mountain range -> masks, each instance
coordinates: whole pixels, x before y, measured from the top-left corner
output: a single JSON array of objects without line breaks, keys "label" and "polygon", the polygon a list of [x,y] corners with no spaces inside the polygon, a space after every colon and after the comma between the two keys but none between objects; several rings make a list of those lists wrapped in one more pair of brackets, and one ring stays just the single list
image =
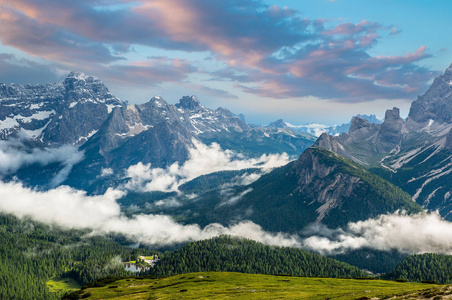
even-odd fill
[{"label": "mountain range", "polygon": [[[293,125],[280,119],[276,121],[269,124],[269,127],[282,128],[288,128],[298,132],[306,133],[318,137],[324,133],[335,136],[344,133],[348,133],[351,126],[352,120],[350,122],[339,125],[330,126],[321,124],[313,123],[302,125]],[[365,115],[359,114],[355,117],[357,117],[368,120],[371,123],[377,124],[381,124],[383,121],[374,115]]]},{"label": "mountain range", "polygon": [[[430,231],[409,242],[401,236],[415,233],[423,225],[449,229],[450,223],[424,211],[438,211],[445,220],[452,220],[452,65],[412,105],[407,119],[401,118],[399,108],[388,109],[382,122],[374,116],[355,115],[349,123],[333,127],[312,124],[296,126],[280,120],[266,126],[246,124],[243,117],[223,108],[213,110],[202,105],[196,96],[184,96],[175,104],[170,104],[160,97],[153,97],[147,103],[131,105],[114,96],[99,79],[72,71],[62,82],[44,85],[0,85],[0,181],[10,202],[3,208],[18,207],[20,217],[25,206],[30,209],[26,219],[0,213],[0,231],[5,232],[3,275],[7,287],[0,290],[5,295],[48,295],[46,284],[71,279],[83,284],[104,276],[126,273],[121,260],[132,261],[131,253],[152,254],[152,250],[127,246],[138,241],[161,247],[175,247],[222,233],[251,236],[269,244],[287,244],[320,252],[373,273],[389,272],[385,278],[450,282],[448,256],[426,255],[405,258],[411,250],[421,252],[449,249],[447,237],[443,240]],[[362,275],[363,271],[343,263],[298,249],[272,247],[224,236],[218,238],[191,243],[172,253],[165,252],[154,271],[156,275],[218,270],[249,272],[331,276]],[[54,217],[67,208],[65,216],[75,215],[78,231],[57,229],[71,223]],[[106,225],[95,228],[85,225],[88,218]],[[42,214],[52,225],[44,225],[32,219]],[[108,238],[92,236],[96,232],[106,230]],[[17,205],[11,201],[17,193]],[[420,243],[431,247],[416,248]],[[65,278],[49,278],[56,274]]]},{"label": "mountain range", "polygon": [[[382,123],[374,116],[355,115],[350,123],[323,134],[317,139],[302,126],[294,126],[279,120],[267,126],[249,125],[225,108],[211,109],[203,106],[195,96],[183,96],[176,105],[170,104],[160,97],[154,97],[144,104],[130,105],[113,96],[99,79],[72,71],[63,82],[45,85],[2,85],[0,91],[0,118],[1,138],[6,141],[16,140],[21,142],[22,151],[32,153],[38,149],[49,149],[71,144],[82,157],[69,166],[60,161],[50,163],[32,162],[5,176],[4,180],[20,180],[30,186],[46,189],[56,173],[64,177],[58,184],[64,184],[96,194],[104,193],[109,187],[118,188],[127,183],[127,170],[133,166],[150,166],[164,170],[177,163],[179,166],[191,159],[191,151],[202,145],[217,144],[231,155],[242,158],[286,152],[292,159],[300,155],[298,159],[269,173],[261,171],[258,164],[245,171],[227,171],[185,181],[179,190],[158,195],[130,194],[122,203],[135,204],[131,199],[149,199],[150,203],[140,200],[142,210],[179,215],[185,222],[206,225],[212,222],[228,223],[248,219],[272,231],[296,232],[313,222],[335,227],[401,210],[413,213],[422,211],[422,207],[428,210],[439,210],[444,217],[452,218],[451,188],[447,185],[452,172],[452,120],[447,116],[452,115],[451,97],[452,91],[452,67],[435,80],[428,91],[413,102],[408,119],[402,119],[398,108],[388,109]],[[155,206],[155,202],[176,198],[174,206]],[[232,182],[248,176],[253,179],[240,184]],[[338,133],[348,128],[348,133]]]},{"label": "mountain range", "polygon": [[6,85],[0,83],[0,139],[20,138],[34,141],[45,146],[56,146],[64,144],[72,144],[77,145],[87,141],[100,127],[114,107],[123,106],[123,102],[111,94],[106,86],[98,79],[92,76],[87,76],[81,73],[71,72],[63,82],[44,85],[32,84],[23,85],[15,84]]},{"label": "mountain range", "polygon": [[[225,108],[211,109],[204,107],[195,96],[183,96],[176,105],[169,104],[160,97],[153,97],[149,102],[139,105],[128,105],[111,94],[106,86],[99,79],[72,71],[63,82],[44,85],[0,85],[0,140],[14,140],[26,144],[21,150],[30,153],[35,149],[51,148],[66,145],[75,145],[84,157],[74,165],[64,180],[64,184],[97,193],[102,193],[110,186],[114,186],[117,179],[102,174],[123,174],[128,167],[139,162],[162,168],[169,166],[176,162],[183,163],[189,158],[189,151],[194,148],[193,139],[209,144],[215,142],[225,149],[229,149],[246,156],[259,156],[263,154],[286,152],[293,158],[314,143],[316,137],[288,129],[249,125]],[[37,185],[46,188],[58,171],[64,168],[64,164],[43,167],[38,163],[26,165],[7,178],[16,177],[32,186]]]},{"label": "mountain range", "polygon": [[299,159],[262,176],[256,181],[248,185],[231,188],[219,185],[210,188],[204,184],[199,190],[189,190],[201,195],[190,199],[179,198],[180,205],[173,207],[159,207],[157,211],[162,211],[167,214],[176,215],[190,223],[205,225],[215,222],[219,222],[225,225],[244,220],[250,220],[269,231],[280,232],[298,233],[307,226],[314,223],[321,223],[331,228],[343,227],[349,223],[376,217],[381,214],[392,213],[398,210],[403,210],[409,213],[418,213],[423,211],[422,207],[411,200],[410,196],[399,188],[347,158],[325,149],[317,147],[310,147],[301,154]]},{"label": "mountain range", "polygon": [[452,220],[452,203],[451,198],[452,188],[449,183],[452,179],[452,118],[452,64],[442,75],[436,78],[426,93],[420,96],[412,103],[407,120],[402,119],[398,108],[386,110],[385,121],[381,124],[370,124],[367,120],[357,117],[353,119],[349,133],[338,136],[324,134],[316,141],[315,145],[335,152],[356,161],[370,170],[395,184],[411,195],[412,199],[427,209],[433,211],[438,210],[442,216],[448,220]]}]

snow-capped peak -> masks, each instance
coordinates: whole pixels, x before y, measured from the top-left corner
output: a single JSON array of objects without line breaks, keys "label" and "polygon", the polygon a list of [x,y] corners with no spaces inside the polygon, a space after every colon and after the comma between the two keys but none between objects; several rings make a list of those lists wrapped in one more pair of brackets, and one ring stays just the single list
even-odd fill
[{"label": "snow-capped peak", "polygon": [[88,78],[92,78],[92,79],[96,80],[97,78],[93,76],[88,76],[81,72],[73,71],[72,71],[68,74],[67,79],[74,79],[82,81],[86,81]]}]

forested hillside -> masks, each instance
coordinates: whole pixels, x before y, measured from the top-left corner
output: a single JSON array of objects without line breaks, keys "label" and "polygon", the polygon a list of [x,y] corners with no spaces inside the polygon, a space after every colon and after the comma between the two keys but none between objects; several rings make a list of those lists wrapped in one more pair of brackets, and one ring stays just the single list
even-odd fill
[{"label": "forested hillside", "polygon": [[428,254],[415,255],[409,256],[392,271],[384,275],[383,278],[390,279],[405,279],[411,281],[421,282],[424,281],[440,283],[452,283],[452,256],[439,254],[427,253]]},{"label": "forested hillside", "polygon": [[408,213],[418,213],[423,211],[422,207],[411,200],[409,194],[349,159],[327,150],[316,147],[311,147],[304,152],[298,160],[276,169],[260,178],[249,186],[236,188],[234,195],[242,195],[234,201],[227,201],[221,192],[210,191],[186,205],[166,213],[181,214],[191,222],[205,226],[211,223],[218,222],[227,225],[233,220],[242,219],[250,220],[261,226],[268,231],[276,232],[297,233],[306,226],[312,223],[320,222],[331,228],[343,227],[349,223],[364,220],[400,210],[404,210]]},{"label": "forested hillside", "polygon": [[89,231],[64,230],[54,226],[50,226],[28,220],[20,220],[10,215],[0,214],[0,299],[59,299],[62,295],[50,292],[46,285],[47,281],[54,276],[60,276],[64,278],[72,278],[82,284],[110,275],[132,275],[125,271],[121,261],[133,259],[139,254],[153,254],[153,251],[142,249],[134,249],[122,245],[111,238],[103,236],[88,236]]},{"label": "forested hillside", "polygon": [[211,271],[219,271],[238,272],[256,274],[284,274],[300,276],[349,277],[356,277],[365,276],[365,273],[357,268],[342,262],[303,250],[294,248],[267,246],[251,240],[223,235],[215,238],[191,243],[180,249],[166,255],[148,274],[160,276],[167,276],[192,272]]}]

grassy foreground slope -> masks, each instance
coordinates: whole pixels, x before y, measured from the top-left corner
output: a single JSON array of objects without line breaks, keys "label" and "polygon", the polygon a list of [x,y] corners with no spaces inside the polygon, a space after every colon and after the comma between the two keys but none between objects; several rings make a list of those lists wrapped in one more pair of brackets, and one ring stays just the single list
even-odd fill
[{"label": "grassy foreground slope", "polygon": [[128,278],[118,280],[101,287],[93,287],[80,290],[78,294],[72,294],[70,299],[76,299],[80,298],[87,299],[228,299],[232,298],[241,299],[358,299],[389,299],[395,296],[399,299],[426,299],[450,292],[450,287],[417,283],[407,283],[378,280],[366,280],[319,278],[296,277],[220,272],[203,272],[199,273],[192,273],[157,279],[148,279]]}]

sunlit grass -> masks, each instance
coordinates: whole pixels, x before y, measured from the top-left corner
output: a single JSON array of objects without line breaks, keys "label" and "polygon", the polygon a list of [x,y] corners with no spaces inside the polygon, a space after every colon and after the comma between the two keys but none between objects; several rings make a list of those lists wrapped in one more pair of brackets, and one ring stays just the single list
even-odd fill
[{"label": "sunlit grass", "polygon": [[46,284],[50,291],[56,293],[64,293],[68,291],[74,291],[80,289],[81,286],[74,280],[70,278],[52,277]]},{"label": "sunlit grass", "polygon": [[143,279],[131,278],[119,280],[102,287],[85,289],[82,293],[88,299],[228,299],[232,298],[245,299],[356,299],[388,298],[397,295],[415,297],[429,290],[440,290],[443,286],[415,283],[373,280],[318,278],[260,275],[226,272],[202,272],[180,275],[158,279]]}]

